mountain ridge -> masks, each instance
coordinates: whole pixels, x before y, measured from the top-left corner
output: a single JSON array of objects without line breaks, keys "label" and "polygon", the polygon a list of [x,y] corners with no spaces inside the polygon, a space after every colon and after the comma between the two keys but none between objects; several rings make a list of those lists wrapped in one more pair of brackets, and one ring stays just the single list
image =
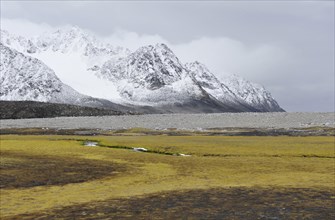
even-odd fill
[{"label": "mountain ridge", "polygon": [[[184,65],[168,46],[164,44],[160,44],[144,46],[132,52],[127,49],[100,42],[96,38],[75,27],[65,30],[61,30],[30,39],[14,36],[1,29],[1,46],[20,53],[23,60],[36,59],[34,62],[44,66],[45,72],[52,72],[62,85],[66,85],[73,94],[77,93],[82,95],[118,105],[136,109],[157,109],[158,111],[175,112],[183,111],[181,106],[195,106],[198,110],[192,109],[196,112],[202,112],[201,107],[207,112],[284,111],[272,97],[270,93],[261,86],[243,79],[237,76],[228,76],[225,81],[221,81],[203,64],[197,61]],[[1,86],[7,87],[7,93],[11,90],[12,96],[0,92],[0,100],[20,99],[22,100],[62,102],[62,100],[41,99],[23,96],[15,90],[8,88],[13,83],[2,79]],[[8,60],[2,59],[1,64],[2,69],[6,66],[12,77],[19,72],[15,66],[10,66]],[[21,66],[21,70],[29,73],[31,81],[34,69]],[[39,82],[44,77],[40,74],[35,81]],[[27,85],[28,79],[22,79],[22,84]],[[67,101],[68,104],[79,104],[74,102]],[[29,88],[25,87],[28,93]]]}]

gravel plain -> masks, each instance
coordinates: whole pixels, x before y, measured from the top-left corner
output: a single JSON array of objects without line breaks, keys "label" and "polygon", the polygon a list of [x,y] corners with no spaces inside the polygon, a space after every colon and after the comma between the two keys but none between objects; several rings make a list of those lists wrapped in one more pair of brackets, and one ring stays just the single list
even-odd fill
[{"label": "gravel plain", "polygon": [[27,119],[18,119],[0,120],[0,129],[15,128],[42,128],[65,129],[95,129],[110,130],[134,128],[140,128],[157,129],[161,130],[174,128],[182,130],[199,130],[213,128],[302,128],[319,126],[324,127],[335,127],[334,117],[334,112],[324,113],[308,113],[304,112],[288,113],[226,113],[204,114],[159,114],[137,115],[108,116],[96,117],[69,117],[49,118]]}]

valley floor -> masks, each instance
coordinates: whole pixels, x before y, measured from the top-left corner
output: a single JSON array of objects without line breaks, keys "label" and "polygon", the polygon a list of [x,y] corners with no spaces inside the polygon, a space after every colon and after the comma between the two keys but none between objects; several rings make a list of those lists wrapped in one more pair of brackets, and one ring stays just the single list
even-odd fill
[{"label": "valley floor", "polygon": [[65,129],[96,129],[107,130],[126,129],[140,127],[140,128],[162,130],[167,129],[190,130],[202,130],[218,128],[218,129],[227,128],[279,128],[283,129],[294,128],[325,127],[335,127],[335,116],[334,112],[322,113],[294,112],[296,113],[279,112],[281,113],[226,113],[204,114],[157,114],[135,115],[106,116],[96,117],[70,117],[48,118],[1,120],[0,129],[13,128],[42,128]]},{"label": "valley floor", "polygon": [[[146,134],[129,130],[125,132],[94,136],[74,135],[1,135],[1,180],[0,185],[1,191],[1,219],[221,219],[334,219],[335,191],[334,136],[324,136],[293,137],[285,136],[214,136],[194,133]],[[84,146],[87,141],[96,142],[98,146]],[[147,152],[137,152],[132,148],[145,148]]]}]

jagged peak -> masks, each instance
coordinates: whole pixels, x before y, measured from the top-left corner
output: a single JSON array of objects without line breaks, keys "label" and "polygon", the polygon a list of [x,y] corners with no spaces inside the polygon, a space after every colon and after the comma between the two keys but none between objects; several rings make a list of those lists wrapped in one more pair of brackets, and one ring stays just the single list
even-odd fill
[{"label": "jagged peak", "polygon": [[81,28],[77,26],[66,26],[52,32],[47,32],[39,36],[36,40],[37,45],[44,50],[51,48],[56,51],[61,51],[64,53],[74,51],[80,51],[86,54],[87,51],[100,51],[99,53],[112,55],[113,54],[119,54],[126,55],[131,52],[127,49],[122,47],[116,46],[106,43],[102,40],[97,38],[94,34]]},{"label": "jagged peak", "polygon": [[184,68],[178,58],[168,46],[162,43],[159,44],[143,46],[138,49],[130,55],[131,59],[137,59],[150,61],[151,65],[155,65],[157,64],[162,67],[165,66],[173,66],[173,68],[177,68],[178,72],[182,72]]},{"label": "jagged peak", "polygon": [[154,48],[157,50],[163,50],[168,51],[172,53],[174,53],[172,51],[166,44],[162,43],[158,43],[156,44],[155,44]]},{"label": "jagged peak", "polygon": [[167,48],[168,49],[170,48],[164,43],[157,43],[156,42],[155,47]]},{"label": "jagged peak", "polygon": [[[245,86],[254,87],[265,90],[264,86],[261,85],[250,81],[241,76],[234,73],[228,73],[230,74],[225,73],[221,78],[224,80],[222,81],[234,82],[240,84],[244,84]],[[186,63],[185,65],[187,69],[194,73],[205,73],[209,75],[214,75],[208,68],[206,65],[198,61],[194,61],[192,62]]]},{"label": "jagged peak", "polygon": [[185,67],[186,65],[187,69],[192,70],[201,70],[203,72],[211,72],[206,65],[198,61],[192,61],[194,62],[185,63]]},{"label": "jagged peak", "polygon": [[222,77],[222,78],[226,83],[227,81],[230,82],[235,83],[249,87],[257,88],[257,89],[265,91],[266,90],[263,85],[256,83],[252,82],[241,76],[233,73],[229,73],[231,74],[224,74]]},{"label": "jagged peak", "polygon": [[192,76],[198,78],[196,79],[200,80],[200,78],[205,78],[208,80],[212,80],[213,82],[220,83],[218,79],[207,67],[207,66],[202,63],[201,63],[198,61],[193,61],[195,62],[186,63],[185,66],[186,68]]},{"label": "jagged peak", "polygon": [[10,35],[8,31],[4,29],[0,29],[0,33],[1,37],[3,35]]},{"label": "jagged peak", "polygon": [[0,29],[0,33],[1,41],[5,39],[12,39],[27,40],[27,41],[30,39],[27,39],[22,36],[10,33],[10,32],[4,29]]},{"label": "jagged peak", "polygon": [[52,32],[45,32],[44,34],[40,35],[39,40],[48,40],[61,42],[62,41],[81,41],[87,43],[94,42],[98,41],[97,40],[94,35],[91,34],[85,31],[77,26],[66,26],[64,27]]},{"label": "jagged peak", "polygon": [[86,31],[77,26],[66,26],[63,28],[61,28],[53,32],[53,34],[63,35],[68,36],[77,37],[83,38],[87,40],[91,39],[95,39],[95,37]]},{"label": "jagged peak", "polygon": [[76,25],[70,25],[72,26],[67,26],[68,30],[71,32],[80,33],[84,33],[83,29]]},{"label": "jagged peak", "polygon": [[[186,63],[185,66],[188,71],[189,74],[206,90],[206,89],[215,90],[222,90],[222,84],[214,74],[203,64],[198,61],[193,61],[195,62]],[[214,97],[219,94],[212,94]]]},{"label": "jagged peak", "polygon": [[138,53],[141,52],[139,53],[148,52],[159,53],[166,52],[170,54],[173,54],[175,57],[175,54],[173,52],[166,44],[162,43],[158,43],[154,45],[146,45],[141,47],[137,49],[134,53]]}]

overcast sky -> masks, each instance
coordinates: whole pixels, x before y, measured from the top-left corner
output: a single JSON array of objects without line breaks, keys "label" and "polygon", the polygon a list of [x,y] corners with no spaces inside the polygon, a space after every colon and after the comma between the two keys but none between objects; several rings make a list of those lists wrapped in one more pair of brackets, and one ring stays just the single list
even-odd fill
[{"label": "overcast sky", "polygon": [[1,0],[1,28],[23,35],[35,35],[45,30],[51,30],[68,25],[75,25],[92,32],[101,38],[109,41],[113,44],[127,47],[134,50],[140,46],[162,42],[167,44],[183,62],[187,62],[197,60],[203,63],[215,74],[219,77],[226,73],[235,73],[251,81],[259,83],[265,86],[284,109],[288,111],[334,111],[334,1],[213,1],[100,1],[5,1]]}]

